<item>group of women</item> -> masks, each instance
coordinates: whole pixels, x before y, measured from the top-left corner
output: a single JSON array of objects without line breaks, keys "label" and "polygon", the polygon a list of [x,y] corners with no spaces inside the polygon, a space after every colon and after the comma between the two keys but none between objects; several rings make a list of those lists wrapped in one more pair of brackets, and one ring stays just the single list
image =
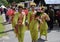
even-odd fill
[{"label": "group of women", "polygon": [[29,11],[27,16],[26,16],[24,11],[22,11],[23,9],[23,7],[20,3],[18,6],[18,12],[15,13],[12,20],[12,25],[14,29],[14,31],[16,35],[17,39],[18,37],[18,42],[24,42],[24,35],[26,28],[26,24],[25,24],[27,20],[27,25],[28,23],[27,27],[29,28],[31,36],[32,42],[37,42],[38,38],[38,28],[40,31],[40,39],[43,34],[46,38],[47,41],[47,34],[48,26],[46,21],[49,21],[50,19],[48,15],[44,12],[45,10],[46,9],[42,6],[41,8],[40,6],[40,11],[37,11],[34,9],[36,5],[34,2],[32,2],[30,3],[31,11]]}]

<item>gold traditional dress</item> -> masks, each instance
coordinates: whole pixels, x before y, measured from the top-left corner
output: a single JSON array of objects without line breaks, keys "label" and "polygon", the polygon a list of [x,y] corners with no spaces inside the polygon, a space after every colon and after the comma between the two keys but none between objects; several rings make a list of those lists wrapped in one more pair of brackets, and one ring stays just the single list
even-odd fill
[{"label": "gold traditional dress", "polygon": [[23,42],[24,38],[25,26],[25,16],[23,12],[22,14],[18,12],[19,13],[16,13],[13,19],[13,20],[12,24],[14,28],[16,34],[19,42]]},{"label": "gold traditional dress", "polygon": [[38,39],[38,22],[39,21],[32,19],[29,26],[31,35],[32,40],[37,41]]},{"label": "gold traditional dress", "polygon": [[37,42],[36,41],[38,40],[38,22],[35,18],[35,13],[34,12],[37,12],[35,11],[33,12],[29,12],[31,13],[27,16],[29,16],[28,20],[29,22],[29,27],[32,40],[33,41]]},{"label": "gold traditional dress", "polygon": [[25,28],[25,23],[22,22],[25,22],[25,18],[24,15],[21,14],[19,17],[17,27],[18,25],[17,29],[18,27],[18,38],[19,42],[24,42],[24,38]]},{"label": "gold traditional dress", "polygon": [[41,16],[42,23],[40,23],[40,36],[45,35],[43,36],[47,36],[48,25],[46,21],[47,18],[46,18],[48,15],[44,13],[42,13]]}]

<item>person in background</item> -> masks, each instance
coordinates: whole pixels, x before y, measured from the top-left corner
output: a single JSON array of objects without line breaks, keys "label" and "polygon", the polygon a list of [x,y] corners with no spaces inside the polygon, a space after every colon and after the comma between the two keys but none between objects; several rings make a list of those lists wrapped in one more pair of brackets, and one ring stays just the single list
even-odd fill
[{"label": "person in background", "polygon": [[60,8],[56,13],[57,21],[58,19],[59,26],[60,28]]},{"label": "person in background", "polygon": [[0,14],[2,14],[2,8],[0,6]]},{"label": "person in background", "polygon": [[24,11],[27,17],[28,14],[28,9],[26,8],[25,7],[23,11]]},{"label": "person in background", "polygon": [[6,22],[6,11],[7,11],[5,6],[3,4],[1,7],[2,11],[1,12],[3,13],[1,13],[4,20],[4,23],[3,24],[7,23]]},{"label": "person in background", "polygon": [[11,8],[8,9],[6,14],[8,14],[6,15],[10,18],[9,19],[8,23],[11,23],[12,18],[15,12],[15,9],[11,7]]},{"label": "person in background", "polygon": [[54,11],[52,7],[49,7],[48,12],[49,18],[50,16],[50,21],[48,21],[49,29],[50,30],[54,29],[53,28],[54,20]]},{"label": "person in background", "polygon": [[[6,11],[6,21],[8,24],[9,20],[9,15],[8,17],[7,13]],[[7,11],[10,9],[10,6],[7,6]]]}]

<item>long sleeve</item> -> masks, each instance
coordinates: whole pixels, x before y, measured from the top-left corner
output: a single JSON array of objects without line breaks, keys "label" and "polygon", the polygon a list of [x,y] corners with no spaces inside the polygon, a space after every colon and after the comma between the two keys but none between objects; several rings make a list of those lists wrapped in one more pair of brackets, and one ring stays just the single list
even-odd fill
[{"label": "long sleeve", "polygon": [[26,15],[24,15],[23,22],[22,24],[25,25]]},{"label": "long sleeve", "polygon": [[27,17],[28,21],[29,24],[30,22],[30,17],[32,12],[29,12]]},{"label": "long sleeve", "polygon": [[12,26],[13,24],[13,28],[17,23],[19,15],[19,13],[16,13],[14,16]]}]

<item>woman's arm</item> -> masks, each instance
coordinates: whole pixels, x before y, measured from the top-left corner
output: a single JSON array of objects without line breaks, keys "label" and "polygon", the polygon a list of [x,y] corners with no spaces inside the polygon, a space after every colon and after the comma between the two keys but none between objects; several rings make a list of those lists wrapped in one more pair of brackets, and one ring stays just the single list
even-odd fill
[{"label": "woman's arm", "polygon": [[46,20],[49,21],[50,21],[50,17],[46,14],[45,13]]}]

